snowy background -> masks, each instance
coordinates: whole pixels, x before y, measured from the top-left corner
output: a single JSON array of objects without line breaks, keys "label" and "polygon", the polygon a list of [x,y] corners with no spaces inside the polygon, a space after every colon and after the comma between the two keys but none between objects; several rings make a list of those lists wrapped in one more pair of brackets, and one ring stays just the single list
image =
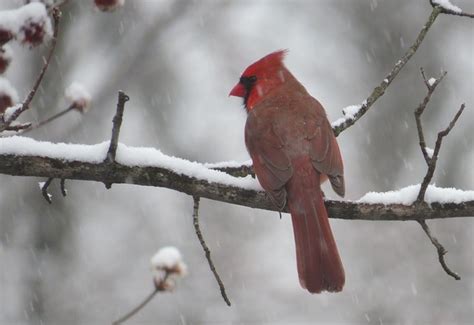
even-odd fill
[{"label": "snowy background", "polygon": [[[192,223],[192,199],[184,194],[158,188],[118,185],[107,191],[101,183],[67,181],[69,196],[62,199],[57,181],[52,184],[53,204],[49,205],[42,197],[36,183],[45,179],[0,176],[0,324],[102,324],[111,322],[133,307],[153,289],[149,258],[162,246],[178,246],[188,267],[188,276],[179,283],[176,292],[159,295],[129,324],[293,324],[357,323],[362,324],[465,324],[474,318],[474,221],[469,218],[429,222],[433,231],[449,251],[447,263],[463,277],[458,282],[443,273],[431,244],[417,223],[408,222],[331,221],[346,272],[346,286],[341,294],[310,295],[298,286],[292,228],[287,214],[279,221],[278,214],[206,200],[201,201],[201,227],[233,305],[225,306],[196,237]],[[84,116],[74,113],[28,135],[37,140],[93,144],[109,139],[118,90],[122,89],[132,98],[127,105],[119,141],[130,146],[156,147],[167,154],[201,162],[248,161],[243,138],[245,115],[240,100],[227,95],[246,66],[271,51],[288,47],[287,66],[315,97],[323,103],[332,122],[341,116],[342,107],[361,103],[411,44],[432,10],[426,0],[248,1],[159,1],[129,0],[123,9],[109,14],[93,10],[92,1],[73,1],[64,8],[57,53],[31,110],[21,120],[39,120],[65,108],[64,89],[75,80],[85,85],[92,94],[92,109]],[[348,199],[358,199],[368,191],[388,191],[421,182],[426,166],[418,146],[413,111],[426,93],[418,68],[424,67],[429,77],[437,77],[442,69],[449,71],[423,116],[428,146],[433,147],[437,131],[445,127],[463,101],[468,108],[451,134],[445,139],[434,180],[437,186],[474,190],[474,93],[474,20],[443,15],[438,18],[418,52],[368,114],[338,138],[344,158]],[[12,44],[14,60],[6,75],[22,98],[28,93],[41,65],[47,47],[31,50]],[[1,0],[0,9],[17,8],[22,1]],[[469,13],[474,11],[472,0],[454,2]],[[336,197],[326,188],[327,196]]]}]

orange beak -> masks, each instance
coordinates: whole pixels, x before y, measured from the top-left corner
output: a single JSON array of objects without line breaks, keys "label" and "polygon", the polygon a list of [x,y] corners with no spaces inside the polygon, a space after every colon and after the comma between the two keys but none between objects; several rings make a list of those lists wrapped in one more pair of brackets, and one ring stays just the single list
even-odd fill
[{"label": "orange beak", "polygon": [[244,86],[240,83],[239,83],[235,85],[229,94],[229,96],[244,97],[245,97],[245,90]]}]

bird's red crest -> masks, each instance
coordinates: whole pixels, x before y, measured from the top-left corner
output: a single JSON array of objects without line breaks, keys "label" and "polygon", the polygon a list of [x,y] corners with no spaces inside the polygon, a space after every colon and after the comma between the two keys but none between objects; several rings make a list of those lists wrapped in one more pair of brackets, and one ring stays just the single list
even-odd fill
[{"label": "bird's red crest", "polygon": [[284,64],[283,65],[283,61],[287,54],[288,50],[284,49],[286,50],[281,50],[273,52],[269,54],[247,67],[245,71],[243,72],[242,76],[247,76],[258,75],[262,72],[266,72],[281,68]]}]

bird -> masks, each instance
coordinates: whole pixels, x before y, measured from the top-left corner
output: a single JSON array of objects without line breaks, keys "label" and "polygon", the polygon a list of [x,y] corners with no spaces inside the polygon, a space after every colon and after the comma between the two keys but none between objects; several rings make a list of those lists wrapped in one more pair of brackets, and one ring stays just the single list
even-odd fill
[{"label": "bird", "polygon": [[259,182],[280,213],[287,206],[291,215],[295,242],[297,270],[300,286],[311,293],[332,292],[341,292],[345,282],[345,274],[341,259],[330,226],[327,211],[324,202],[324,194],[321,189],[321,183],[329,180],[334,191],[343,198],[345,192],[345,185],[342,158],[339,147],[323,106],[314,98],[308,92],[286,67],[284,62],[288,50],[278,50],[267,55],[247,67],[241,75],[239,81],[231,90],[229,96],[242,97],[247,116],[245,127],[245,143],[252,160],[253,168]]}]

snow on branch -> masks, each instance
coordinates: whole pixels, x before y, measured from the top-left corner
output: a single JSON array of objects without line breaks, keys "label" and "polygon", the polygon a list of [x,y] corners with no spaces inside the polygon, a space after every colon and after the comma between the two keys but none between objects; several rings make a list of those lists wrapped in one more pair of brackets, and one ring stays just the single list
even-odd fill
[{"label": "snow on branch", "polygon": [[440,11],[444,14],[454,15],[459,16],[465,17],[474,18],[474,13],[467,13],[457,6],[453,4],[452,4],[450,0],[430,0],[431,5],[434,7],[438,6],[443,11]]},{"label": "snow on branch", "polygon": [[[50,178],[86,180],[104,183],[129,184],[148,186],[164,187],[198,197],[255,208],[277,211],[256,180],[250,176],[242,177],[234,177],[221,171],[209,169],[203,164],[165,155],[157,149],[129,147],[119,143],[115,163],[104,162],[109,145],[109,141],[94,145],[84,145],[42,142],[22,137],[0,138],[0,173],[15,176],[33,176]],[[409,206],[397,203],[383,204],[327,200],[326,204],[331,218],[354,220],[397,220],[404,221],[409,220],[466,217],[474,216],[474,200],[463,201],[462,203],[432,201],[430,206],[422,207]]]},{"label": "snow on branch", "polygon": [[[417,184],[415,185],[411,185],[398,190],[385,192],[371,192],[367,193],[357,201],[358,203],[381,204],[389,205],[390,204],[398,204],[410,206],[416,202],[418,194],[422,184]],[[427,204],[438,203],[444,204],[449,203],[460,204],[471,201],[474,201],[474,190],[468,190],[466,191],[453,188],[441,188],[434,185],[429,185],[425,194],[425,201]]]},{"label": "snow on branch", "polygon": [[23,44],[27,44],[31,46],[36,46],[42,43],[47,38],[51,37],[53,33],[51,23],[44,3],[34,2],[25,5],[17,9],[1,11],[0,14],[0,44],[4,44],[12,39],[16,39]]}]

